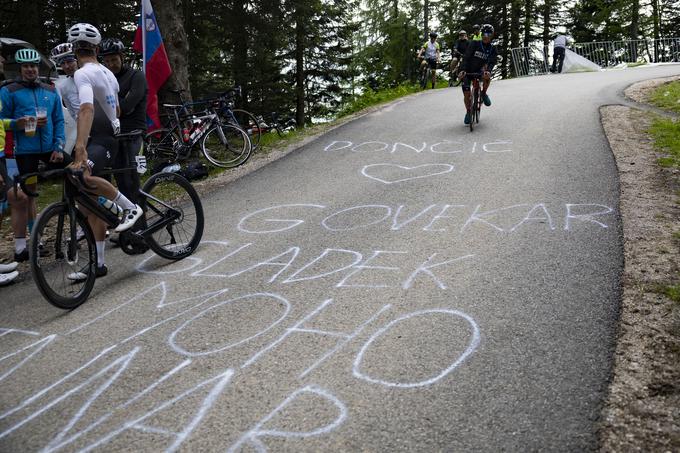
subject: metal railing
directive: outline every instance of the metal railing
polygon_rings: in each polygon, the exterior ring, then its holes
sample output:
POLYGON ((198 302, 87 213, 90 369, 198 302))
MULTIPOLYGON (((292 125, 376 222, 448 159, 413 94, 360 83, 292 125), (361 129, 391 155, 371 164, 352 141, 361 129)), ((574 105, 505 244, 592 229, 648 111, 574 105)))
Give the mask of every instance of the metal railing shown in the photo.
MULTIPOLYGON (((575 43, 569 48, 573 51, 603 68, 651 63, 657 63, 680 62, 680 38, 665 38, 661 39, 652 39, 575 43)), ((545 46, 536 45, 528 47, 523 47, 511 49, 514 73, 517 77, 545 74, 549 72, 552 59, 552 46, 545 46)))

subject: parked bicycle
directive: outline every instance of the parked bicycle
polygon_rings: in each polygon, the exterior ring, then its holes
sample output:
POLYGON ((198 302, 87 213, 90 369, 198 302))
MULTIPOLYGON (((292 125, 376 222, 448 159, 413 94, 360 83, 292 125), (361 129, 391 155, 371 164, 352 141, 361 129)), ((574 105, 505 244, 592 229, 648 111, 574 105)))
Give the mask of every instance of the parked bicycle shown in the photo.
POLYGON ((206 159, 214 165, 223 168, 232 168, 242 164, 251 156, 252 146, 248 134, 241 128, 233 124, 224 124, 211 106, 206 106, 205 110, 199 113, 192 113, 190 106, 199 105, 206 101, 191 103, 184 103, 180 105, 165 104, 164 107, 169 113, 170 120, 166 123, 166 127, 152 131, 145 136, 145 154, 153 169, 159 164, 168 164, 187 160, 195 149, 199 148, 206 159))
MULTIPOLYGON (((224 122, 235 125, 243 129, 248 135, 252 145, 253 150, 257 150, 259 146, 262 132, 260 121, 251 113, 242 109, 235 108, 236 98, 241 97, 242 92, 241 87, 236 87, 221 94, 217 99, 213 101, 214 107, 220 118, 224 122)), ((206 100, 207 103, 212 100, 206 100)))
MULTIPOLYGON (((62 201, 51 204, 42 211, 32 231, 30 243, 30 262, 32 275, 41 293, 49 303, 63 309, 74 309, 86 301, 93 289, 96 277, 97 254, 95 239, 87 219, 80 209, 85 209, 114 228, 119 224, 119 218, 102 204, 87 185, 81 171, 68 168, 25 174, 15 180, 27 196, 36 197, 37 193, 30 192, 26 186, 26 180, 33 177, 46 178, 58 176, 63 178, 64 184, 62 201), (76 280, 69 277, 77 273, 84 274, 85 278, 76 280)), ((161 257, 171 260, 180 260, 191 255, 199 245, 203 233, 204 219, 202 204, 193 186, 180 175, 173 173, 157 173, 150 177, 139 191, 140 204, 145 214, 133 228, 120 234, 121 249, 127 254, 138 253, 140 247, 148 247, 161 257)), ((119 135, 120 141, 141 136, 141 132, 119 135)), ((125 171, 137 171, 136 167, 105 172, 110 174, 125 171)))

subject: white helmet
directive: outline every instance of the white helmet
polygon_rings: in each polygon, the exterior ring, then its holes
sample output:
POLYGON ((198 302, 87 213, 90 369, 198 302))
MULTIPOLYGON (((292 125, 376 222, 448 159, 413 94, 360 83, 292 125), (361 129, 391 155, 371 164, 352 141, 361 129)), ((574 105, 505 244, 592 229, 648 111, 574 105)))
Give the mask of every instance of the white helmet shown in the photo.
POLYGON ((101 41, 101 35, 97 28, 92 25, 85 23, 78 23, 71 27, 68 32, 68 43, 85 42, 97 47, 101 41))

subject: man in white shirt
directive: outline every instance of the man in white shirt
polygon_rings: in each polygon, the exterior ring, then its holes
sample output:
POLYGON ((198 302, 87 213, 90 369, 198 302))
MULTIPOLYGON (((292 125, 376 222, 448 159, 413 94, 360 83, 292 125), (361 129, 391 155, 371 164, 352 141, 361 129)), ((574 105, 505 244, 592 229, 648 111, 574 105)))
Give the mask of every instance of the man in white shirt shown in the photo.
MULTIPOLYGON (((116 231, 121 233, 132 227, 143 214, 142 208, 133 203, 122 194, 107 180, 93 175, 109 166, 112 159, 111 150, 98 144, 88 144, 94 118, 94 106, 95 100, 110 122, 111 128, 111 139, 116 140, 114 135, 120 131, 118 96, 118 84, 114 75, 97 61, 97 46, 101 40, 101 36, 96 28, 89 24, 79 23, 70 28, 68 34, 68 40, 72 45, 80 67, 73 76, 80 103, 77 121, 77 136, 73 158, 73 167, 83 169, 87 185, 95 188, 95 192, 119 205, 123 209, 124 217, 116 231)), ((89 218, 96 242, 98 260, 97 267, 97 276, 104 276, 108 272, 104 262, 104 247, 106 235, 106 224, 100 219, 91 215, 89 218)))
POLYGON ((561 73, 565 56, 567 41, 566 35, 558 34, 554 40, 554 45, 553 60, 551 70, 552 73, 556 72, 561 73))

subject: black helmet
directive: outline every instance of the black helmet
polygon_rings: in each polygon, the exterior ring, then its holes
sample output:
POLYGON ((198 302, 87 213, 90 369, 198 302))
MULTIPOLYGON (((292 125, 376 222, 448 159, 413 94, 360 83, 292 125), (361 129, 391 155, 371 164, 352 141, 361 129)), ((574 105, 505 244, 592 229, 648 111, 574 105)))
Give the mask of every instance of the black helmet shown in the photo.
POLYGON ((480 25, 478 24, 476 24, 472 26, 473 30, 478 30, 480 29, 480 25))
POLYGON ((99 55, 102 56, 118 54, 122 54, 125 50, 125 46, 122 41, 116 38, 107 38, 102 40, 100 46, 100 50, 99 55))
POLYGON ((488 24, 484 24, 481 28, 481 31, 483 35, 493 35, 494 33, 494 28, 492 25, 488 24))
POLYGON ((439 37, 438 36, 437 32, 435 31, 430 31, 429 36, 435 38, 439 37))

